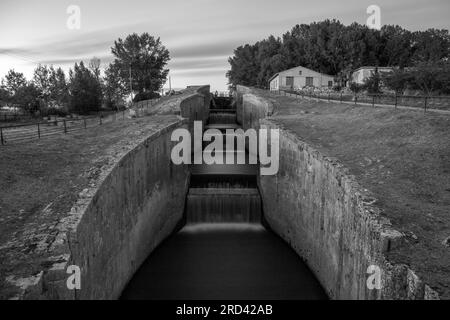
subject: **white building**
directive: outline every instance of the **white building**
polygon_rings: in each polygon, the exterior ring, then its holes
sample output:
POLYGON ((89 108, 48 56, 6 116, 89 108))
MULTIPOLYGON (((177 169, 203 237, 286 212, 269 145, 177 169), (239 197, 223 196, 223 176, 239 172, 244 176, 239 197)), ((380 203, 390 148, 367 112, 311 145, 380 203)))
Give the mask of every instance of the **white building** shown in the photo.
POLYGON ((299 66, 291 69, 280 72, 271 77, 269 81, 270 85, 270 90, 291 89, 301 89, 305 87, 312 87, 321 88, 325 87, 332 88, 335 82, 333 76, 328 75, 317 72, 304 67, 299 66))
POLYGON ((365 81, 373 75, 376 71, 377 69, 380 74, 392 72, 395 69, 391 67, 381 67, 365 66, 360 68, 359 68, 354 71, 353 72, 351 76, 351 82, 358 84, 364 84, 365 81))

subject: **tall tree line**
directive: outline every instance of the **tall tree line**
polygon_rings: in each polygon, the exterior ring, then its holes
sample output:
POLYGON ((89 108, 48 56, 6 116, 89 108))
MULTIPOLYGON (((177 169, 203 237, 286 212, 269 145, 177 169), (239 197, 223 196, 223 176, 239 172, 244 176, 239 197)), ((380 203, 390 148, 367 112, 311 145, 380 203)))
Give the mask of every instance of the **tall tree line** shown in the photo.
POLYGON ((170 58, 169 52, 162 44, 161 40, 146 33, 139 35, 134 33, 128 36, 123 40, 119 38, 111 49, 113 60, 106 68, 103 77, 101 70, 101 60, 95 57, 90 60, 87 65, 82 61, 75 63, 69 72, 67 77, 62 69, 44 65, 38 65, 34 71, 33 77, 29 82, 22 73, 10 70, 1 82, 0 89, 0 101, 12 103, 31 113, 38 111, 49 111, 55 110, 83 114, 97 111, 102 107, 110 109, 115 109, 125 104, 127 97, 132 96, 137 101, 158 97, 158 93, 166 81, 169 70, 165 68, 170 58))
POLYGON ((370 29, 366 26, 356 23, 346 26, 336 20, 326 20, 321 22, 297 25, 280 37, 271 36, 254 44, 247 44, 234 49, 234 55, 228 59, 231 67, 227 74, 230 85, 241 84, 245 85, 267 87, 269 78, 277 72, 298 66, 303 66, 327 74, 334 75, 343 83, 348 80, 351 71, 363 66, 395 66, 401 69, 423 63, 448 62, 450 50, 450 39, 448 30, 431 29, 424 31, 411 32, 399 26, 387 25, 380 30, 370 29))

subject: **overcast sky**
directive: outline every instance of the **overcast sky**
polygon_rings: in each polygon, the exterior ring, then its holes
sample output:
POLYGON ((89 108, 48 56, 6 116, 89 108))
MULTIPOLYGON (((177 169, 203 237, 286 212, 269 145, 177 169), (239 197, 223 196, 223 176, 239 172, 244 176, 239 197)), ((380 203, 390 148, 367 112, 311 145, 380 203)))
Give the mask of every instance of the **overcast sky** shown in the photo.
POLYGON ((230 68, 227 60, 237 46, 247 43, 253 43, 270 35, 280 36, 296 24, 335 18, 346 24, 354 22, 365 23, 368 17, 366 10, 369 5, 376 4, 381 8, 382 24, 397 24, 411 30, 423 30, 429 28, 449 29, 450 0, 324 0, 319 1, 305 0, 167 0, 163 1, 135 0, 118 1, 106 0, 42 0, 38 1, 12 0, 0 0, 0 78, 11 68, 24 73, 29 79, 37 63, 60 65, 66 70, 76 61, 88 61, 93 55, 101 58, 103 66, 111 61, 110 49, 114 40, 133 32, 148 32, 152 35, 159 36, 171 53, 170 72, 173 87, 182 88, 187 85, 202 84, 211 84, 213 89, 225 90, 227 86, 226 71, 230 68), (66 12, 69 5, 78 5, 81 10, 81 30, 71 30, 65 25, 69 16, 66 12))

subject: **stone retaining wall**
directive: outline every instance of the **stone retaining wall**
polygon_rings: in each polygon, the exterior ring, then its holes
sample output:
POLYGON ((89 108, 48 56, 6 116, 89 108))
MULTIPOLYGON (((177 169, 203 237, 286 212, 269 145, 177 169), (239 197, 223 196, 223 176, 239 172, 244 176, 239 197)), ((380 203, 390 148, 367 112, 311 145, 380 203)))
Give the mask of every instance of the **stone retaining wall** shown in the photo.
POLYGON ((249 91, 238 88, 241 98, 239 102, 243 121, 251 119, 246 126, 280 129, 280 168, 276 176, 260 176, 258 182, 263 202, 264 217, 270 227, 286 241, 307 263, 332 299, 438 299, 437 293, 419 279, 408 266, 392 264, 386 259, 385 254, 403 241, 404 235, 393 229, 389 221, 382 217, 381 210, 375 206, 376 200, 370 192, 359 185, 337 159, 327 157, 303 141, 293 133, 283 127, 274 117, 263 119, 263 114, 269 114, 270 101, 249 91), (370 290, 367 285, 369 266, 378 267, 381 272, 381 289, 370 290))

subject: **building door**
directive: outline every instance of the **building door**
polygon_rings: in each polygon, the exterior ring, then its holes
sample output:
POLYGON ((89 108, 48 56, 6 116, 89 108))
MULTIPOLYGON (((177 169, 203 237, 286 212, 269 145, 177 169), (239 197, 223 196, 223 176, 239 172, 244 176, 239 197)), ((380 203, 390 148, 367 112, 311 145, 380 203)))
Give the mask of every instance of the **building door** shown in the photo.
POLYGON ((289 77, 291 76, 287 77, 286 78, 286 86, 290 88, 293 88, 294 82, 294 77, 289 77))
POLYGON ((306 86, 310 86, 310 87, 314 86, 313 83, 313 77, 306 77, 306 86))

